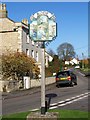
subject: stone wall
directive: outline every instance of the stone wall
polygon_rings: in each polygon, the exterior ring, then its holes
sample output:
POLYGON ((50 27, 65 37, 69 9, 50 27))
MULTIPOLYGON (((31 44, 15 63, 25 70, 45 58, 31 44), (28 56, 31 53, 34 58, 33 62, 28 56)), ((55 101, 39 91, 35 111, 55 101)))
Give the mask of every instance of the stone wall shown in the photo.
POLYGON ((14 21, 13 21, 8 18, 0 18, 0 32, 3 31, 13 31, 15 27, 15 25, 14 21))
POLYGON ((3 81, 4 80, 0 80, 0 91, 3 92, 7 92, 14 91, 19 89, 19 83, 15 80, 10 80, 12 81, 7 80, 3 81))
MULTIPOLYGON (((31 87, 36 87, 41 85, 41 79, 32 79, 31 82, 31 87)), ((47 85, 54 83, 55 83, 55 77, 49 77, 45 79, 46 86, 47 85)))
POLYGON ((6 51, 4 50, 8 51, 6 50, 15 51, 18 49, 19 49, 20 45, 19 44, 20 38, 19 37, 20 35, 17 30, 14 22, 7 18, 2 18, 4 19, 0 19, 1 23, 0 21, 0 50, 2 53, 6 51))
POLYGON ((7 33, 0 33, 0 39, 1 37, 2 41, 0 41, 0 46, 2 49, 2 54, 4 52, 5 54, 5 51, 17 51, 15 50, 19 49, 18 38, 18 33, 16 32, 11 32, 7 33))
MULTIPOLYGON (((4 80, 6 81, 0 80, 0 91, 3 92, 9 92, 17 90, 19 90, 20 84, 21 83, 15 80, 4 80)), ((31 79, 30 82, 30 88, 35 87, 41 86, 41 79, 31 79)), ((45 79, 46 83, 46 85, 48 85, 54 83, 55 83, 55 77, 49 77, 45 79)), ((24 88, 23 87, 23 89, 24 89, 24 88)))

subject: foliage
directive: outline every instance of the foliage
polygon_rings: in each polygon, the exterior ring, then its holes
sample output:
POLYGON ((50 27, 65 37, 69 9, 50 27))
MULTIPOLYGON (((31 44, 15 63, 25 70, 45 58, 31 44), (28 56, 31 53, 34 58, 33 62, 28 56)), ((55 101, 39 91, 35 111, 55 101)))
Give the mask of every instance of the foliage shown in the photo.
POLYGON ((49 110, 49 112, 58 112, 59 114, 59 116, 60 120, 88 120, 88 116, 90 113, 90 112, 77 110, 65 110, 53 109, 54 110, 49 110))
POLYGON ((90 58, 88 58, 88 67, 90 70, 90 58))
POLYGON ((66 42, 67 43, 64 43, 58 46, 57 51, 59 58, 63 59, 64 60, 68 60, 76 55, 75 54, 74 48, 71 44, 66 42))
POLYGON ((90 59, 84 59, 80 61, 80 68, 90 68, 90 59))
POLYGON ((13 53, 3 54, 2 57, 2 69, 3 79, 8 78, 10 77, 15 79, 17 77, 24 76, 25 75, 30 76, 32 72, 33 73, 34 72, 36 76, 39 74, 39 69, 37 65, 35 64, 35 60, 33 58, 29 57, 24 53, 23 53, 15 52, 17 53, 13 53))
POLYGON ((53 73, 56 72, 57 73, 60 69, 60 61, 57 55, 55 55, 52 62, 53 67, 52 68, 53 73))
MULTIPOLYGON (((88 116, 90 115, 90 112, 85 111, 73 110, 64 110, 55 109, 51 110, 48 110, 48 112, 58 112, 59 116, 57 117, 61 119, 59 120, 78 120, 76 119, 83 120, 88 120, 88 116)), ((13 120, 11 119, 16 120, 26 120, 26 117, 32 112, 28 111, 25 111, 27 112, 22 112, 13 114, 5 115, 2 117, 2 120, 13 120)), ((40 111, 35 111, 38 112, 40 111)))
POLYGON ((49 68, 45 68, 45 76, 47 77, 51 77, 52 76, 52 72, 50 68, 49 66, 49 68))
POLYGON ((52 76, 54 72, 55 73, 56 73, 63 69, 63 65, 64 67, 63 62, 63 61, 59 59, 57 55, 54 55, 54 57, 52 61, 53 62, 49 62, 49 67, 45 69, 47 70, 45 71, 46 73, 46 77, 52 76))

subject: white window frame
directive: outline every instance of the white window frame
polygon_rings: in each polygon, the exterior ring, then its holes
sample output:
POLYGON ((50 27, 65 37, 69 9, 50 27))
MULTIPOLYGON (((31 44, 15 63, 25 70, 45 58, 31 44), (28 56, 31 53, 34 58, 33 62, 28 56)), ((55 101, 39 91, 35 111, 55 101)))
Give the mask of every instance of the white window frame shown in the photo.
POLYGON ((29 35, 27 35, 26 38, 26 43, 29 43, 29 35))
POLYGON ((38 52, 36 50, 36 60, 38 63, 38 52))
POLYGON ((34 50, 31 51, 31 55, 34 59, 34 50))
POLYGON ((29 49, 26 49, 26 55, 29 56, 29 49))

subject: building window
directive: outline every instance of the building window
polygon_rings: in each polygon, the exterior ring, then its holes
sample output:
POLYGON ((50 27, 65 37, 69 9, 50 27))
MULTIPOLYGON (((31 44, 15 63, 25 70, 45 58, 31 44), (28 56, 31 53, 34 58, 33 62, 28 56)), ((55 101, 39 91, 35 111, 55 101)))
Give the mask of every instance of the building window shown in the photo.
POLYGON ((34 50, 31 51, 31 55, 34 59, 34 50))
POLYGON ((26 49, 26 55, 29 56, 29 49, 26 49))
POLYGON ((36 50, 36 60, 38 63, 38 52, 36 50))
POLYGON ((26 43, 29 43, 29 35, 27 35, 26 39, 26 43))
POLYGON ((12 29, 15 31, 16 31, 16 28, 12 29))
POLYGON ((1 8, 2 7, 1 11, 2 10, 4 10, 4 5, 2 4, 1 8))

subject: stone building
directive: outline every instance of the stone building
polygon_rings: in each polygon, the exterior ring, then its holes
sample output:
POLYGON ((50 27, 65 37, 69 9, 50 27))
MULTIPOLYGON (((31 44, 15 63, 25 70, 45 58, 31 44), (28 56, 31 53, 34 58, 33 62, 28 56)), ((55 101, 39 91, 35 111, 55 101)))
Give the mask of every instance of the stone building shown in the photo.
MULTIPOLYGON (((28 56, 33 57, 36 61, 40 69, 41 72, 41 59, 42 61, 41 54, 41 44, 40 42, 36 42, 32 41, 29 37, 29 33, 28 20, 26 19, 24 19, 20 22, 16 22, 12 20, 9 18, 8 17, 8 11, 6 9, 6 4, 0 4, 0 56, 3 53, 8 53, 6 52, 11 51, 15 52, 16 51, 21 52, 25 52, 28 56)), ((49 61, 48 57, 49 58, 47 54, 46 55, 46 66, 48 66, 48 61, 49 61)))
POLYGON ((38 62, 40 62, 40 58, 39 57, 40 51, 41 49, 39 44, 38 43, 34 43, 29 37, 29 35, 28 20, 26 19, 22 20, 22 22, 15 22, 9 18, 8 17, 7 11, 6 9, 6 5, 4 4, 0 4, 0 49, 1 53, 9 51, 15 51, 22 52, 22 51, 26 53, 27 55, 31 56, 38 62))
MULTIPOLYGON (((0 4, 0 52, 1 54, 6 52, 9 51, 16 51, 21 52, 23 51, 28 55, 34 58, 38 63, 39 65, 41 62, 41 44, 40 42, 36 42, 32 41, 29 37, 29 32, 28 21, 27 19, 23 19, 22 22, 15 22, 9 18, 8 17, 8 13, 6 9, 6 5, 4 4, 0 4)), ((47 56, 47 53, 45 53, 46 55, 46 62, 47 60, 46 67, 48 64, 49 58, 48 60, 49 54, 47 56)))

